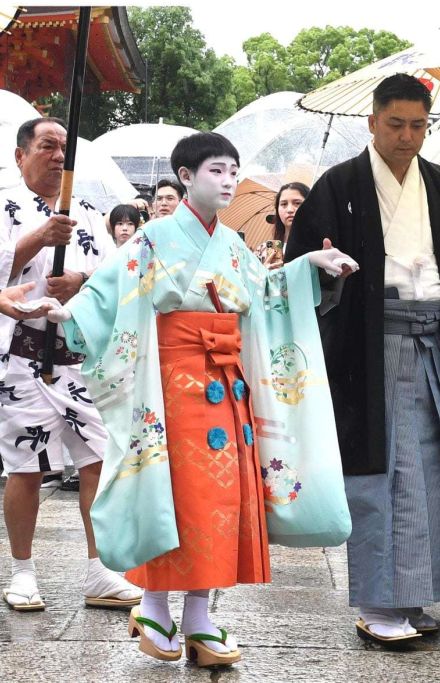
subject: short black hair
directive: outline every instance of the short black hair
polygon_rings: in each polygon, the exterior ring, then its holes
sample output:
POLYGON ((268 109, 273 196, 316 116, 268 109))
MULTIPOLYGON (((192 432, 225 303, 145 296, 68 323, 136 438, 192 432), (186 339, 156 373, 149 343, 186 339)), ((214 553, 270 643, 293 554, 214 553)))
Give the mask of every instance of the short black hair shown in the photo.
POLYGON ((432 105, 432 99, 429 91, 422 81, 414 77, 404 73, 398 73, 386 78, 377 86, 373 92, 373 109, 374 115, 384 108, 393 100, 399 100, 420 101, 428 114, 432 105))
POLYGON ((178 172, 181 167, 185 167, 194 172, 196 172, 202 163, 207 159, 213 157, 227 156, 233 158, 239 167, 240 164, 238 152, 234 145, 226 138, 219 133, 207 132, 198 133, 182 138, 176 145, 171 155, 171 165, 174 173, 178 178, 178 172))
POLYGON ((174 179, 170 179, 164 178, 159 181, 153 190, 153 199, 156 195, 158 190, 164 187, 171 187, 176 191, 181 201, 182 197, 183 199, 184 191, 180 183, 174 179))
POLYGON ((17 146, 23 149, 27 149, 29 144, 35 137, 35 129, 39 123, 55 123, 61 126, 67 131, 66 123, 61 118, 55 117, 39 117, 25 122, 20 126, 17 132, 17 146))
POLYGON ((119 204, 112 209, 109 216, 109 221, 113 237, 116 224, 121 221, 125 219, 134 223, 136 230, 139 226, 140 220, 140 213, 138 209, 132 205, 128 204, 119 204))

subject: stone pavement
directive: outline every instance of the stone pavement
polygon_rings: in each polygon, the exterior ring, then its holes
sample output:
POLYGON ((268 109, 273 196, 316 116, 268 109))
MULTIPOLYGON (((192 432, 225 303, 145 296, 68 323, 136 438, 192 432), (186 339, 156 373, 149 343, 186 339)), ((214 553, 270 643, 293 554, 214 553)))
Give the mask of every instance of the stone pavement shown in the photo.
MULTIPOLYGON (((182 660, 174 665, 157 662, 138 652, 137 641, 129 638, 127 632, 128 611, 85 609, 81 596, 81 586, 85 565, 85 542, 78 509, 77 494, 52 489, 41 492, 42 501, 34 549, 41 592, 48 604, 45 612, 22 614, 12 611, 3 603, 0 607, 0 682, 5 683, 33 683, 41 680, 50 683, 206 683, 236 683, 327 682, 436 683, 440 681, 440 637, 423 638, 407 652, 386 652, 357 638, 353 625, 357 611, 347 607, 347 582, 344 549, 291 549, 272 547, 273 584, 269 586, 245 586, 213 592, 211 609, 216 623, 225 626, 238 636, 243 658, 241 662, 227 670, 200 669, 182 660)), ((3 587, 9 578, 8 544, 2 519, 0 529, 0 574, 3 587)), ((173 595, 173 613, 178 618, 181 608, 181 597, 173 595)), ((440 606, 429 611, 440 620, 440 606)))

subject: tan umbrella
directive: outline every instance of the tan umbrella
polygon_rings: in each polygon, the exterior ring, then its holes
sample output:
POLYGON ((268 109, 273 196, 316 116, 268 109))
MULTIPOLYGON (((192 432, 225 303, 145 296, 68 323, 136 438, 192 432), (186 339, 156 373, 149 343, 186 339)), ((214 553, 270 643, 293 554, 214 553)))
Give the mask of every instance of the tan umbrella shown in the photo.
POLYGON ((21 12, 26 12, 27 10, 25 8, 16 6, 11 4, 7 2, 2 2, 0 10, 0 36, 3 32, 10 35, 9 29, 19 25, 22 23, 17 19, 21 12))
POLYGON ((239 183, 236 194, 229 207, 218 212, 221 222, 234 230, 243 232, 247 246, 252 249, 262 242, 272 237, 274 227, 266 221, 266 216, 274 214, 274 203, 276 192, 250 179, 246 178, 239 183))
POLYGON ((413 46, 369 65, 313 91, 301 98, 298 103, 301 108, 311 111, 329 114, 334 114, 354 116, 368 116, 372 111, 372 92, 382 80, 398 72, 406 73, 422 80, 430 90, 433 101, 431 115, 440 115, 440 49, 424 48, 413 46))

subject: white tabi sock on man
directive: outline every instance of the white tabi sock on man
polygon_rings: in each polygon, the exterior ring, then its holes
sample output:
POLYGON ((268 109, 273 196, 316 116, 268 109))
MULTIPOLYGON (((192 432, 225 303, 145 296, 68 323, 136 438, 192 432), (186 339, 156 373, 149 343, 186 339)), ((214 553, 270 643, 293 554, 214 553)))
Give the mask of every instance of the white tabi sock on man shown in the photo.
POLYGON ((369 630, 374 634, 386 638, 400 637, 408 635, 415 635, 417 632, 410 624, 407 618, 399 614, 399 610, 390 608, 368 608, 360 607, 360 616, 364 621, 369 630))
MULTIPOLYGON (((184 599, 184 608, 181 629, 185 636, 190 636, 196 633, 202 633, 221 637, 221 632, 210 620, 208 616, 208 610, 209 590, 204 591, 192 591, 188 592, 184 599)), ((207 647, 216 652, 223 653, 233 652, 238 649, 236 640, 233 636, 228 635, 225 645, 212 641, 202 641, 207 647)))
POLYGON ((7 593, 6 600, 11 605, 16 605, 41 604, 41 599, 37 584, 35 566, 32 558, 21 560, 12 557, 12 572, 11 583, 7 593))
POLYGON ((99 558, 93 558, 88 560, 88 569, 86 578, 83 585, 83 595, 90 598, 113 598, 122 601, 137 599, 141 599, 142 589, 130 583, 120 574, 105 567, 99 558))

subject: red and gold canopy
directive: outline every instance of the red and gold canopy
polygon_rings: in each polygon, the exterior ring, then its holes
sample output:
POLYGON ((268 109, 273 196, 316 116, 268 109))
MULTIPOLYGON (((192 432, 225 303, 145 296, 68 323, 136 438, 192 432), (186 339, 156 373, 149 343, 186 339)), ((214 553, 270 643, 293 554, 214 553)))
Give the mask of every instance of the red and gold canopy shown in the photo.
MULTIPOLYGON (((79 13, 70 7, 27 7, 27 13, 20 15, 20 24, 9 29, 11 35, 3 34, 0 38, 0 88, 16 93, 30 101, 58 92, 68 95, 72 73, 79 13)), ((114 90, 137 92, 145 77, 145 68, 131 32, 124 7, 96 7, 92 12, 88 53, 85 92, 96 92, 114 90)))

